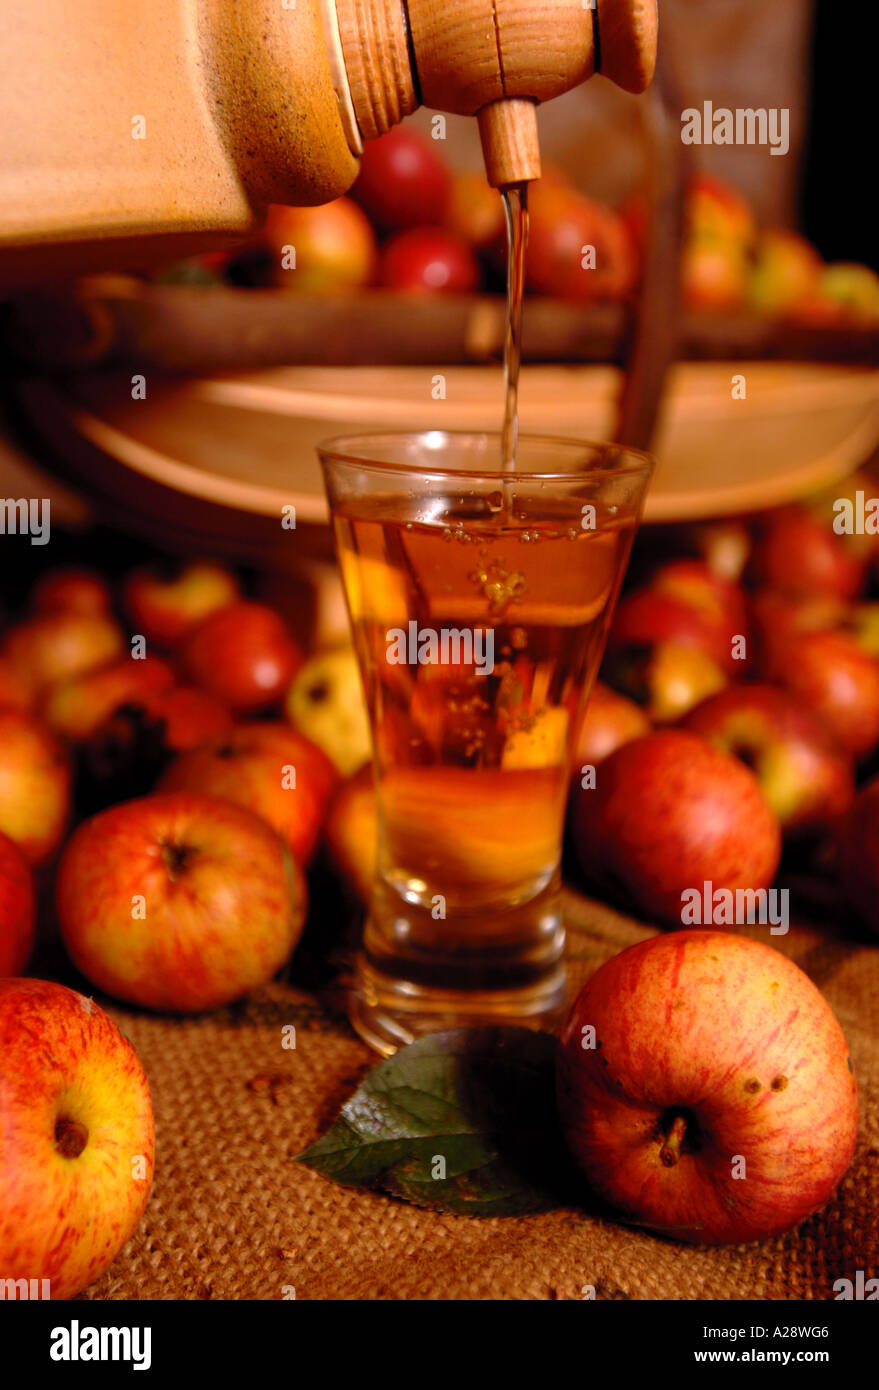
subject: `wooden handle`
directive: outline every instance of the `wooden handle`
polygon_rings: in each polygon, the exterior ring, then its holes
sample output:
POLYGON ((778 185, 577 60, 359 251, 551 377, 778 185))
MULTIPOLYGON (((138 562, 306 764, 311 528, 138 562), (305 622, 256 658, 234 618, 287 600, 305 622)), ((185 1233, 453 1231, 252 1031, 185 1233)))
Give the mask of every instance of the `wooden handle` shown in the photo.
POLYGON ((536 107, 536 103, 528 98, 504 98, 482 108, 477 115, 488 181, 495 189, 540 178, 541 168, 536 107))

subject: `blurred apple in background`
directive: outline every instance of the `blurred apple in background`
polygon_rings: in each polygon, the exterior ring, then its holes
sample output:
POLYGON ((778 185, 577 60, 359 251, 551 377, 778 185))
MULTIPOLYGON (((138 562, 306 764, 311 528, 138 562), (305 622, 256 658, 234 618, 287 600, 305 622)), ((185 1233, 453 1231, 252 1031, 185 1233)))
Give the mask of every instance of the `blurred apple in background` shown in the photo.
POLYGON ((78 675, 121 657, 126 649, 125 637, 119 627, 110 616, 65 611, 48 613, 24 620, 8 630, 0 647, 0 653, 33 700, 38 699, 54 682, 78 675))
POLYGON ((267 605, 242 600, 217 610, 185 636, 179 650, 183 667, 192 683, 214 695, 237 713, 249 713, 263 709, 279 700, 302 663, 302 654, 281 617, 267 605))
POLYGON ((196 791, 230 800, 263 817, 283 839, 301 866, 308 864, 319 838, 329 799, 338 779, 332 763, 321 749, 286 723, 245 724, 180 756, 169 767, 160 784, 160 790, 169 792, 196 791))
POLYGON ((735 685, 703 702, 688 715, 684 727, 739 758, 753 770, 785 834, 826 830, 849 807, 854 795, 853 760, 838 749, 823 723, 802 703, 780 688, 761 684, 735 685))
POLYGON ((857 757, 867 754, 879 743, 879 663, 846 631, 820 630, 798 634, 778 644, 770 668, 771 677, 785 685, 799 701, 823 720, 837 744, 843 749, 857 757))
POLYGON ((147 1078, 133 1047, 95 1002, 59 984, 34 979, 0 980, 0 1054, 5 1062, 0 1077, 0 1113, 4 1118, 3 1162, 0 1166, 0 1269, 6 1279, 49 1280, 52 1300, 72 1298, 107 1270, 137 1226, 150 1194, 154 1167, 154 1124, 147 1078))
POLYGON ((747 1242, 772 1236, 802 1221, 829 1200, 853 1159, 858 1123, 857 1089, 849 1048, 836 1017, 815 985, 794 963, 765 944, 723 933, 697 930, 650 938, 615 955, 590 978, 578 997, 563 1028, 558 1060, 558 1102, 566 1142, 593 1190, 632 1220, 677 1240, 710 1244, 747 1242))
POLYGON ((750 268, 746 252, 739 243, 716 240, 698 239, 685 245, 682 256, 682 292, 685 304, 690 309, 722 312, 737 309, 744 304, 748 289, 750 268))
POLYGON ((823 299, 841 311, 844 317, 851 320, 861 320, 867 323, 875 323, 879 317, 879 275, 863 264, 841 262, 825 266, 819 278, 818 292, 823 299))
POLYGON ((24 713, 8 709, 0 711, 0 830, 16 844, 30 864, 38 864, 50 857, 62 839, 70 811, 71 771, 67 755, 59 740, 44 723, 24 713))
POLYGON ((836 864, 841 885, 845 896, 867 926, 879 934, 879 777, 862 788, 848 814, 840 824, 836 838, 836 864))
POLYGON ((9 707, 21 710, 26 710, 32 707, 31 689, 25 679, 21 676, 13 663, 6 657, 0 655, 0 709, 9 707))
POLYGON ((263 233, 273 262, 273 285, 279 289, 310 293, 357 290, 371 284, 375 276, 377 247, 374 231, 365 213, 351 198, 341 197, 324 205, 297 208, 274 204, 270 206, 263 233))
POLYGON ((104 578, 96 572, 85 568, 70 567, 50 571, 39 579, 35 585, 31 597, 32 607, 40 613, 67 612, 89 615, 109 615, 112 610, 112 600, 109 586, 104 578))
POLYGON ((479 265, 469 244, 457 234, 444 228, 419 227, 397 233, 387 241, 381 252, 380 281, 385 287, 399 291, 412 291, 466 293, 477 289, 480 278, 479 265))
POLYGON ((735 242, 748 247, 756 234, 756 225, 753 212, 746 198, 730 183, 713 175, 698 173, 689 180, 685 195, 685 234, 691 238, 703 238, 714 241, 735 242))
POLYGON ((620 299, 634 290, 638 273, 637 255, 625 223, 615 212, 595 202, 560 180, 540 180, 528 187, 529 231, 526 265, 526 284, 531 291, 578 300, 620 299), (594 248, 594 267, 588 266, 591 255, 590 248, 594 248))
POLYGON ((595 681, 589 695, 586 710, 580 725, 573 761, 573 770, 575 777, 582 765, 596 766, 620 746, 650 732, 650 721, 638 704, 615 691, 601 681, 595 681))
POLYGON ((748 286, 748 297, 750 305, 760 312, 772 316, 795 317, 798 310, 814 296, 818 287, 822 271, 822 261, 815 249, 806 239, 792 231, 784 229, 766 229, 760 233, 757 241, 755 261, 748 286))
POLYGON ((102 667, 54 684, 42 702, 41 714, 52 729, 72 741, 82 741, 93 735, 115 709, 152 691, 167 689, 174 684, 175 678, 172 668, 161 658, 147 656, 139 660, 129 656, 102 667))
POLYGON ((682 893, 711 881, 714 889, 768 889, 778 868, 781 846, 780 828, 755 775, 738 760, 688 731, 658 731, 622 746, 600 765, 594 790, 575 787, 571 833, 579 862, 589 881, 602 889, 617 890, 642 915, 678 928, 682 924, 682 893))
POLYGON ((490 186, 483 172, 475 171, 454 174, 445 220, 446 227, 469 244, 475 251, 490 251, 505 237, 505 217, 502 197, 499 191, 490 186))
POLYGON ((364 699, 357 658, 350 647, 319 653, 307 660, 292 682, 285 699, 285 711, 290 722, 325 753, 344 777, 353 773, 371 758, 372 750, 369 719, 364 699))
POLYGON ((794 505, 766 515, 760 523, 760 535, 753 556, 753 569, 759 581, 777 592, 803 598, 824 597, 848 600, 857 597, 863 590, 867 576, 871 541, 863 537, 842 538, 803 506, 794 505))
POLYGON ((382 234, 414 227, 442 224, 446 216, 452 189, 451 175, 434 142, 416 130, 398 125, 385 134, 365 143, 358 177, 350 193, 375 226, 382 234))
POLYGON ((376 869, 378 830, 378 812, 373 769, 369 763, 339 785, 329 805, 325 830, 326 842, 331 858, 359 899, 365 903, 369 901, 376 869))
POLYGON ((21 975, 31 953, 35 930, 35 897, 30 867, 18 847, 4 834, 0 833, 0 977, 21 975))
POLYGON ((733 653, 742 645, 734 640, 747 635, 747 621, 743 601, 736 590, 710 574, 699 562, 681 562, 667 567, 667 579, 661 570, 648 585, 628 594, 619 603, 608 640, 609 650, 639 643, 651 645, 661 642, 671 642, 705 653, 722 671, 734 673, 743 670, 745 662, 736 658, 733 653), (691 563, 695 566, 693 583, 688 587, 683 568, 691 563), (728 602, 723 590, 728 588, 736 595, 728 602), (673 570, 682 574, 679 580, 672 577, 673 570))
POLYGON ((239 584, 234 574, 221 565, 205 561, 196 561, 191 563, 147 566, 132 572, 127 578, 124 589, 124 606, 133 631, 146 637, 147 641, 169 649, 175 647, 186 634, 212 613, 236 601, 239 597, 239 584))
POLYGON ((608 684, 641 706, 648 720, 658 724, 674 723, 702 701, 726 687, 728 679, 723 669, 702 650, 673 641, 661 641, 651 645, 644 643, 617 645, 616 640, 606 655, 601 669, 603 678, 608 684))
POLYGON ((92 983, 113 996, 152 1009, 194 1012, 217 1008, 268 982, 287 960, 300 935, 305 916, 306 894, 304 878, 280 838, 262 819, 239 805, 207 795, 180 793, 147 797, 110 808, 78 826, 59 863, 56 895, 58 915, 65 944, 75 964, 92 983))

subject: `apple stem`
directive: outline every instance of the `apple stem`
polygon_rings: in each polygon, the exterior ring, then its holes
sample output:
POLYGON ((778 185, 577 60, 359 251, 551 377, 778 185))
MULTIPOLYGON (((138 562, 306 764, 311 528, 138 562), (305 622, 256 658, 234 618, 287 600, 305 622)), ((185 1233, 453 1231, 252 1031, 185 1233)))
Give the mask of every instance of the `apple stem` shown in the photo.
POLYGON ((679 1161, 681 1154, 681 1146, 686 1132, 687 1122, 683 1115, 679 1114, 675 1117, 660 1153, 660 1160, 667 1167, 675 1166, 679 1161))

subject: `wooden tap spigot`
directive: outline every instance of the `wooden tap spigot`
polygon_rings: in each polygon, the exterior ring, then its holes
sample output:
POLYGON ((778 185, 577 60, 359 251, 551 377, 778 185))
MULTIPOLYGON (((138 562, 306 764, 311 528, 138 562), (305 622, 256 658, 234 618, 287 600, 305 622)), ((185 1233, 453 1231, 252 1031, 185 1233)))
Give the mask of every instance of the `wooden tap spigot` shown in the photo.
POLYGON ((364 139, 379 135, 421 103, 436 110, 478 117, 489 182, 498 188, 540 177, 536 105, 575 87, 598 71, 629 92, 642 92, 650 82, 655 62, 657 22, 656 0, 450 0, 362 0, 335 0, 339 36, 355 117, 364 139))

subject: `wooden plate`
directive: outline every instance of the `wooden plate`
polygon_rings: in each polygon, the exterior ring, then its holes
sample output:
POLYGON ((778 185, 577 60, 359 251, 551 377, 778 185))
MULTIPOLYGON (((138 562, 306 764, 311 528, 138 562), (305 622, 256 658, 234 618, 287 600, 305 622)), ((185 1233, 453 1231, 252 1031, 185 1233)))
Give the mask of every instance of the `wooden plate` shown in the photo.
MULTIPOLYGON (((167 544, 183 538, 266 559, 265 545, 280 548, 289 538, 280 535, 282 507, 295 505, 298 529, 323 531, 327 513, 315 446, 323 438, 352 430, 448 428, 498 429, 504 386, 500 367, 445 367, 414 366, 280 368, 185 381, 148 378, 145 400, 132 400, 129 373, 79 375, 54 384, 40 377, 22 380, 18 391, 34 428, 49 442, 64 471, 86 489, 129 513, 133 528, 150 531, 167 544)), ((645 507, 648 521, 678 521, 751 511, 785 502, 840 478, 862 463, 879 443, 879 372, 862 368, 780 362, 679 363, 672 371, 655 449, 660 464, 645 507)), ((521 429, 537 433, 604 439, 613 428, 621 377, 614 367, 533 365, 522 370, 521 429)), ((327 541, 315 534, 309 542, 319 550, 327 541)))

